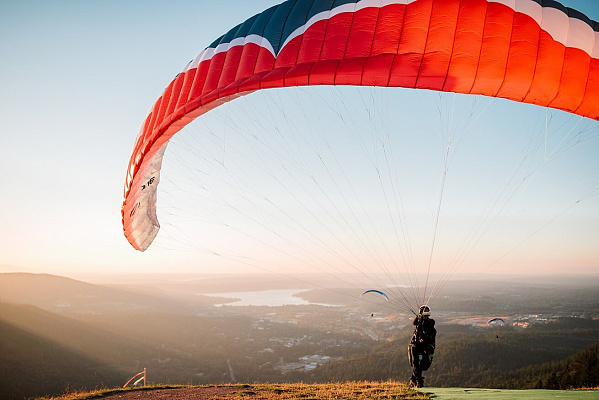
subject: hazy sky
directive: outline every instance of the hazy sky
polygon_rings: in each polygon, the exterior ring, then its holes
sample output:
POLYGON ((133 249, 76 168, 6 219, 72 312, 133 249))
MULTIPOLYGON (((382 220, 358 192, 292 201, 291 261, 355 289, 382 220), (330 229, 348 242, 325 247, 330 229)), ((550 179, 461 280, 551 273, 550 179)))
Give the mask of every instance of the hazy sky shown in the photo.
MULTIPOLYGON (((188 253, 160 251, 141 253, 133 250, 122 234, 120 210, 125 172, 136 134, 149 109, 166 85, 185 64, 216 38, 238 23, 278 2, 274 0, 178 1, 24 1, 3 1, 0 17, 0 85, 3 94, 0 100, 0 150, 0 272, 44 272, 58 274, 117 272, 135 273, 185 271, 208 272, 197 268, 193 256, 188 253)), ((562 257, 564 266, 572 260, 571 271, 597 273, 599 266, 598 206, 587 202, 569 227, 580 234, 579 246, 550 257, 562 257)), ((599 20, 599 1, 568 0, 562 2, 585 13, 594 20, 599 20)), ((589 180, 597 179, 599 153, 577 166, 587 168, 589 180)), ((533 271, 542 261, 533 257, 546 251, 536 248, 526 261, 533 271)), ((597 138, 588 145, 597 150, 597 138)), ((560 193, 553 188, 546 193, 560 193)), ((554 265, 551 272, 560 272, 554 265)))

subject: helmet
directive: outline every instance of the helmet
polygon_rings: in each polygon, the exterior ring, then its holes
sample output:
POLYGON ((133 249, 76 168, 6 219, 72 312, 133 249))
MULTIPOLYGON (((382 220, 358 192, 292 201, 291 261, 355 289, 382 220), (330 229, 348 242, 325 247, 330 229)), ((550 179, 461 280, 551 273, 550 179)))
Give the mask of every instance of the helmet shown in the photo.
POLYGON ((430 307, 427 305, 422 305, 419 310, 419 315, 426 316, 430 316, 431 312, 430 307))

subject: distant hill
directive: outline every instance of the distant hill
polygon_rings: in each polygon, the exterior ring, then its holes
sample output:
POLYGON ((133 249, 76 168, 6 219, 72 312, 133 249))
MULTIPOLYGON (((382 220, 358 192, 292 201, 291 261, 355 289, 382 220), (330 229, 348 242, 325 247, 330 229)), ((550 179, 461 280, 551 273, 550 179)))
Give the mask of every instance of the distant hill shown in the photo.
POLYGON ((143 347, 132 340, 102 331, 75 320, 48 312, 32 306, 0 303, 0 398, 7 399, 62 393, 67 387, 92 389, 104 385, 110 387, 124 383, 128 376, 137 368, 128 357, 132 353, 142 353, 143 347))
MULTIPOLYGON (((168 383, 195 382, 220 382, 229 375, 222 375, 227 369, 226 355, 232 356, 242 351, 237 347, 225 352, 221 332, 230 332, 234 335, 247 328, 249 320, 243 317, 203 317, 187 314, 158 314, 148 313, 91 315, 71 314, 59 314, 28 305, 0 303, 0 399, 20 399, 26 396, 63 393, 67 388, 92 390, 97 387, 114 387, 124 384, 127 379, 145 367, 150 371, 150 381, 168 383)), ((236 362, 236 370, 242 371, 242 365, 236 362)))
POLYGON ((0 278, 0 302, 19 304, 28 304, 50 311, 68 313, 84 313, 88 314, 101 313, 161 312, 181 313, 186 312, 193 313, 204 307, 217 301, 208 297, 199 296, 175 298, 172 294, 168 295, 155 288, 131 287, 122 288, 91 284, 69 278, 45 274, 13 273, 1 273, 0 278))
POLYGON ((326 276, 287 276, 271 274, 247 274, 245 275, 233 275, 209 277, 204 277, 200 279, 190 279, 175 281, 167 280, 163 283, 157 284, 154 281, 152 284, 168 292, 174 291, 199 294, 238 292, 267 290, 276 289, 313 289, 319 287, 307 282, 327 283, 326 276))

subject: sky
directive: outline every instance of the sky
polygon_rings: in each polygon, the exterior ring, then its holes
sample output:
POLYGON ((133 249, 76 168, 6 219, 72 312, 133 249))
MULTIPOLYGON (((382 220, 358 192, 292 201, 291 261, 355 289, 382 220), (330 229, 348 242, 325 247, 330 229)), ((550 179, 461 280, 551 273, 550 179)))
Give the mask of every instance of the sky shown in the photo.
MULTIPOLYGON (((0 17, 0 85, 3 95, 0 99, 0 147, 3 151, 0 160, 0 272, 30 272, 69 275, 111 273, 210 272, 199 266, 194 254, 188 252, 160 251, 141 253, 133 250, 123 236, 120 211, 125 172, 136 134, 149 109, 167 84, 185 64, 216 38, 238 23, 278 2, 265 0, 189 1, 26 1, 3 1, 0 17)), ((587 203, 577 215, 579 226, 574 223, 567 228, 580 233, 579 247, 560 253, 564 268, 570 261, 571 273, 599 273, 599 242, 597 205, 587 203)), ((594 20, 599 20, 599 4, 595 1, 570 0, 562 2, 585 13, 594 20)), ((597 153, 577 166, 583 171, 597 171, 597 153)), ((542 261, 534 259, 532 251, 527 262, 533 272, 542 261)), ((559 192, 555 187, 546 189, 549 197, 559 192)), ((597 149, 597 138, 588 147, 597 149)), ((589 179, 597 178, 597 173, 589 173, 589 179)), ((561 272, 555 265, 551 272, 561 272)), ((560 242, 558 235, 551 240, 560 242)))

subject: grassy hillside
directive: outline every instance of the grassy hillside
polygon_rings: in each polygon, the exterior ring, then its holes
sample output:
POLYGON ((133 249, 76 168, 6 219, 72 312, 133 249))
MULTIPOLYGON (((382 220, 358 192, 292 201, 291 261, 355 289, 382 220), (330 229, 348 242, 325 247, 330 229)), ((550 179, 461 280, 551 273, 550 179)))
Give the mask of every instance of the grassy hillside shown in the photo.
POLYGON ((202 399, 215 398, 224 400, 241 398, 266 400, 273 399, 296 399, 305 398, 315 400, 326 399, 330 400, 339 399, 388 399, 429 400, 429 396, 412 389, 403 383, 390 381, 386 382, 350 382, 331 384, 306 384, 302 383, 214 385, 194 386, 157 386, 135 389, 111 389, 88 392, 71 393, 58 397, 44 397, 37 400, 84 400, 96 398, 128 400, 143 398, 147 400, 158 399, 202 399))
POLYGON ((59 397, 43 397, 35 400, 85 400, 99 398, 110 400, 136 400, 140 398, 147 400, 229 399, 282 400, 307 398, 312 400, 357 399, 365 399, 446 400, 543 400, 548 398, 570 400, 587 400, 596 399, 599 394, 598 390, 517 390, 454 388, 424 388, 419 391, 409 388, 406 384, 393 381, 377 382, 352 382, 315 384, 295 383, 271 384, 229 384, 194 386, 186 385, 164 386, 154 386, 131 389, 106 389, 89 392, 72 392, 59 397))

